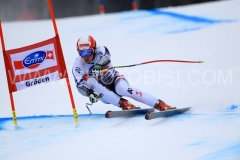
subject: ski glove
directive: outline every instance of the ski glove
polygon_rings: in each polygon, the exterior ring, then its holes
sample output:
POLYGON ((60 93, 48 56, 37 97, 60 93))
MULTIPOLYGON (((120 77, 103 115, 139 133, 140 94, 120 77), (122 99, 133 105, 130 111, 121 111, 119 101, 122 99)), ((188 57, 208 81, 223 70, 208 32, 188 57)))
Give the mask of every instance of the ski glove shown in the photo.
POLYGON ((93 67, 92 71, 92 75, 95 79, 99 79, 103 74, 103 71, 101 65, 97 64, 93 67))
POLYGON ((98 102, 98 101, 100 97, 100 95, 92 90, 93 89, 89 89, 87 92, 87 96, 88 96, 91 103, 95 103, 98 102))

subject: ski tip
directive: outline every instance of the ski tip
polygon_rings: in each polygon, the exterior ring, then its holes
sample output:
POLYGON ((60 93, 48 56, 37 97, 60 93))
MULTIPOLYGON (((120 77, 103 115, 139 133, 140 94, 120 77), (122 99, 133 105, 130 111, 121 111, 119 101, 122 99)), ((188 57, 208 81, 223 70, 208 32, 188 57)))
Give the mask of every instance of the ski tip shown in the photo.
POLYGON ((147 114, 146 112, 145 118, 146 120, 150 120, 150 118, 152 114, 152 112, 148 112, 147 114))
POLYGON ((105 115, 106 118, 110 118, 112 114, 112 111, 107 111, 105 115))

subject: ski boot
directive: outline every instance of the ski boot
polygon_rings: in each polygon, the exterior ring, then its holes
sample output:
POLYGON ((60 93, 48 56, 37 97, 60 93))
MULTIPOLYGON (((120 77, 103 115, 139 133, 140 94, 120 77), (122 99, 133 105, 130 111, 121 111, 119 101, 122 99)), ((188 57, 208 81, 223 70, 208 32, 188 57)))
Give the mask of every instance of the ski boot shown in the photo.
POLYGON ((160 111, 164 111, 168 110, 177 109, 176 107, 172 107, 167 104, 166 103, 159 99, 155 105, 154 104, 154 108, 160 111))
POLYGON ((127 100, 123 98, 121 98, 119 102, 119 107, 123 110, 129 110, 136 109, 140 109, 140 107, 137 107, 132 104, 127 100))

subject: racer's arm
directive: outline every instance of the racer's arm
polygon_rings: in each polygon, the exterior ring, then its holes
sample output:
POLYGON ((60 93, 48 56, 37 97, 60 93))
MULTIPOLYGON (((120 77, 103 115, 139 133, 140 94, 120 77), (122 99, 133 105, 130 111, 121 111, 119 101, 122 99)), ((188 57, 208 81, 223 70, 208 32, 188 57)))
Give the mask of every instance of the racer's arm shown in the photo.
POLYGON ((111 62, 110 58, 111 58, 109 50, 108 51, 107 47, 103 46, 105 47, 101 47, 104 49, 100 49, 102 50, 98 52, 95 54, 100 55, 100 58, 99 61, 95 64, 101 66, 102 68, 106 66, 111 62))
POLYGON ((79 67, 75 65, 73 65, 72 71, 73 77, 74 75, 75 84, 79 92, 80 93, 84 96, 87 96, 87 93, 89 89, 88 89, 86 81, 84 80, 84 76, 82 75, 84 75, 80 68, 81 67, 79 67))
POLYGON ((74 75, 75 82, 78 92, 84 96, 90 97, 89 98, 90 102, 92 103, 96 103, 99 99, 100 98, 99 94, 93 91, 94 90, 90 88, 90 90, 87 86, 87 85, 86 79, 88 78, 84 77, 89 75, 85 75, 79 66, 78 62, 75 62, 72 69, 73 77, 74 75))
POLYGON ((106 48, 108 47, 103 46, 105 47, 103 47, 97 51, 96 55, 97 54, 99 56, 100 56, 99 60, 95 65, 92 70, 92 76, 98 79, 98 77, 103 75, 103 69, 111 62, 110 58, 110 54, 108 49, 106 48))

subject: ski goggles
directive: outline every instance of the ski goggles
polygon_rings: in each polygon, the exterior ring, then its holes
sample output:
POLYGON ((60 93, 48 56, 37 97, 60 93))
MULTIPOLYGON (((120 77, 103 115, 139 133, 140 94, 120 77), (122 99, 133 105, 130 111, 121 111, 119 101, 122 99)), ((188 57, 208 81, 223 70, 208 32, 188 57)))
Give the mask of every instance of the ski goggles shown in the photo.
POLYGON ((78 52, 81 57, 90 56, 94 53, 94 50, 92 49, 88 49, 84 50, 78 50, 78 52))

